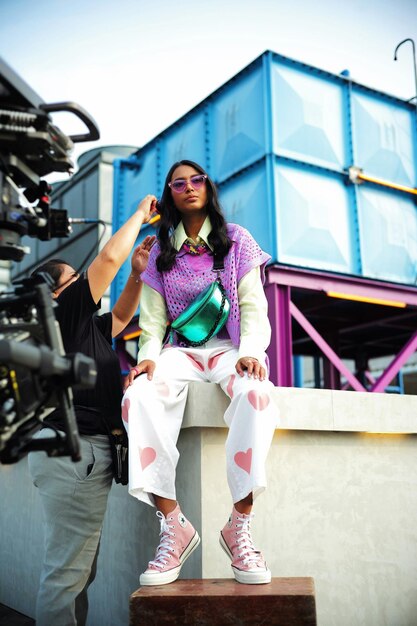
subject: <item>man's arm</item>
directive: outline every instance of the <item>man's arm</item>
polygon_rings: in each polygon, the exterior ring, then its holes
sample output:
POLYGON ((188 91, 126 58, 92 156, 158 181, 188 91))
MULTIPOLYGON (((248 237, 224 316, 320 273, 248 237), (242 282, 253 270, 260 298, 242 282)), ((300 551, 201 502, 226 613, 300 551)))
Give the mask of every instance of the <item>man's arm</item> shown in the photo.
POLYGON ((129 255, 136 240, 143 223, 149 221, 152 212, 156 206, 156 197, 152 195, 147 195, 141 202, 135 212, 119 230, 114 234, 88 268, 87 273, 92 297, 95 303, 99 301, 109 286, 118 271, 129 255))

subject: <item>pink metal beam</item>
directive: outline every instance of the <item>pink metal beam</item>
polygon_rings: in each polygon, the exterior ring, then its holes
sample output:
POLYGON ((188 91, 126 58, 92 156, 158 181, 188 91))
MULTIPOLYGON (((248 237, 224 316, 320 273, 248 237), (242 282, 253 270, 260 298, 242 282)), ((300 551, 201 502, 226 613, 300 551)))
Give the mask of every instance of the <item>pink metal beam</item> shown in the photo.
POLYGON ((352 388, 358 391, 367 391, 366 389, 357 379, 344 364, 334 351, 296 306, 293 302, 290 302, 290 310, 291 314, 316 344, 333 365, 337 368, 338 371, 346 377, 352 388))
POLYGON ((372 385, 371 390, 373 392, 383 392, 384 390, 390 383, 410 356, 417 350, 417 331, 404 346, 376 382, 372 385))
POLYGON ((284 285, 268 284, 265 289, 266 296, 268 301, 268 314, 272 329, 272 340, 268 350, 268 355, 270 363, 270 379, 276 385, 283 387, 293 387, 292 356, 292 335, 290 307, 290 287, 284 285))
MULTIPOLYGON (((330 389, 340 389, 341 384, 340 377, 340 373, 336 366, 328 359, 324 359, 323 365, 323 369, 324 387, 330 389)), ((336 333, 332 333, 333 337, 326 336, 326 340, 330 346, 334 349, 338 347, 338 337, 336 333), (331 344, 330 342, 332 339, 335 343, 331 344)))
POLYGON ((356 277, 341 275, 336 275, 324 272, 279 265, 267 267, 267 275, 268 283, 275 283, 327 293, 333 291, 385 300, 396 300, 411 305, 417 306, 417 287, 356 277))

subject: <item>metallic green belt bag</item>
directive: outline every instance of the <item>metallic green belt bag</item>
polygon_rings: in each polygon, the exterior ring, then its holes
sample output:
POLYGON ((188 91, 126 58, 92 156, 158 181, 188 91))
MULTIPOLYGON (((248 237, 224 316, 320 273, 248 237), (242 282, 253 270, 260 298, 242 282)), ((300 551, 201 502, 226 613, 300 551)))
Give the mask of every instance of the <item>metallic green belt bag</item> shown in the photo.
POLYGON ((171 324, 171 329, 175 330, 179 336, 185 340, 187 344, 196 347, 204 344, 217 334, 226 323, 230 309, 230 303, 227 298, 225 289, 219 276, 217 279, 201 292, 171 324))

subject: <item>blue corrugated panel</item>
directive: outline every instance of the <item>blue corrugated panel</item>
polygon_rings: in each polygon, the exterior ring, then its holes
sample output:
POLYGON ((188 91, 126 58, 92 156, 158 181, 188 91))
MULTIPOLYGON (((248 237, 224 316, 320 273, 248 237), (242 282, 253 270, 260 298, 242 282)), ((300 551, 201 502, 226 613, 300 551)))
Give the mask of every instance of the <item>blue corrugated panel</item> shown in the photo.
MULTIPOLYGON (((147 193, 157 193, 157 153, 154 145, 145 150, 139 157, 131 157, 127 159, 121 159, 114 162, 114 183, 113 202, 115 207, 113 221, 113 233, 118 230, 134 212, 139 202, 147 193)), ((130 258, 119 271, 111 286, 111 301, 113 305, 123 289, 130 272, 130 258)), ((144 238, 144 231, 142 229, 138 242, 144 238)))
POLYGON ((264 83, 265 79, 263 66, 259 64, 251 68, 251 72, 243 72, 239 79, 232 82, 215 94, 210 100, 212 126, 209 141, 211 151, 212 173, 213 178, 220 182, 235 173, 240 171, 263 157, 266 153, 266 132, 265 105, 264 101, 267 96, 264 83))
MULTIPOLYGON (((184 117, 178 122, 172 126, 159 138, 158 145, 160 156, 160 167, 161 175, 163 179, 173 163, 182 159, 187 155, 187 158, 201 164, 201 166, 208 169, 207 154, 207 133, 206 129, 207 123, 207 115, 205 107, 200 107, 191 114, 184 117)), ((161 180, 161 187, 158 193, 162 193, 162 188, 163 180, 161 180)))
POLYGON ((350 193, 341 176, 294 164, 282 162, 277 159, 275 167, 275 206, 281 207, 276 216, 276 225, 278 245, 276 260, 280 263, 352 274, 357 273, 357 261, 354 242, 355 236, 350 207, 350 193))
POLYGON ((219 198, 228 222, 237 223, 249 230, 261 247, 273 257, 276 262, 275 217, 274 202, 268 175, 268 162, 264 159, 253 166, 244 170, 239 174, 229 179, 219 186, 219 198))
POLYGON ((381 189, 361 186, 358 192, 358 210, 361 238, 361 255, 364 275, 372 278, 413 285, 417 284, 417 213, 415 203, 411 198, 401 196, 397 193, 381 189))
POLYGON ((344 119, 344 81, 335 77, 331 80, 313 74, 307 68, 292 64, 287 65, 274 57, 272 68, 273 134, 274 151, 278 155, 294 158, 320 166, 341 170, 349 165, 344 119))
POLYGON ((415 186, 417 181, 416 158, 416 147, 412 140, 416 121, 416 113, 405 104, 401 104, 394 100, 389 100, 376 93, 355 88, 352 93, 353 140, 354 140, 356 165, 361 168, 369 175, 407 186, 415 186))

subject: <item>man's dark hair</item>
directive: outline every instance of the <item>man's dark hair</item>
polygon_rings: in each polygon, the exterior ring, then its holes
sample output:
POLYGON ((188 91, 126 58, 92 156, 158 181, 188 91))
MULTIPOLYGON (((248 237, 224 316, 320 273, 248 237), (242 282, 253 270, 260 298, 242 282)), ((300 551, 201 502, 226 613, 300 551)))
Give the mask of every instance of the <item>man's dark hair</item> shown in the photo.
POLYGON ((60 259, 54 258, 56 259, 51 259, 36 268, 31 274, 31 276, 41 273, 48 273, 54 281, 54 289, 58 288, 58 283, 63 271, 63 265, 68 265, 67 261, 60 259))

